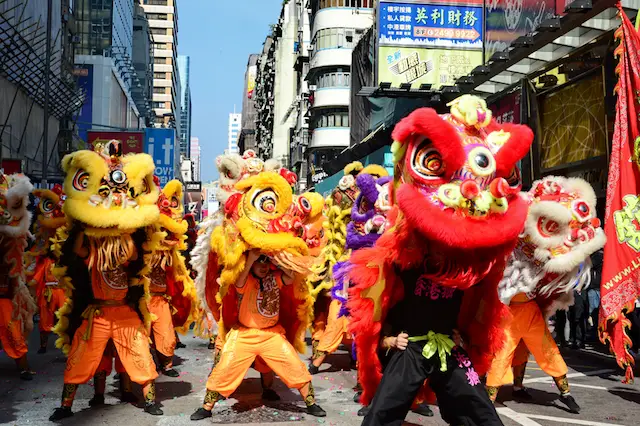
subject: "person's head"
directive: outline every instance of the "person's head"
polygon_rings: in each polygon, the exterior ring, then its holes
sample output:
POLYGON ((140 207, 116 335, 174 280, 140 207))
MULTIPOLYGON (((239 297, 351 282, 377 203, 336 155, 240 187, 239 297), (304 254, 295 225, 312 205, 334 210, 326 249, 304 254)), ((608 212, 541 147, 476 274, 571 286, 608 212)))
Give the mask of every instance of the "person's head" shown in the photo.
POLYGON ((256 277, 260 278, 264 278, 269 273, 270 269, 271 263, 268 257, 264 255, 260 255, 260 257, 256 260, 252 266, 252 272, 256 277))

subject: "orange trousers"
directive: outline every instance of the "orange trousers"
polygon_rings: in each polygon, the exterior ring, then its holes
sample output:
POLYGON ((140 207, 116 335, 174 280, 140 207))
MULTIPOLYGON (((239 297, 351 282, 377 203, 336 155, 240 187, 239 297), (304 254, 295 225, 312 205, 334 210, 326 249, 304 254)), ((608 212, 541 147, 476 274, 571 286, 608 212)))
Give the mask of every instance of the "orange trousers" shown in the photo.
POLYGON ((523 303, 513 303, 509 306, 513 315, 513 320, 505 331, 505 340, 504 347, 496 355, 487 376, 486 386, 499 387, 503 385, 512 383, 514 379, 512 369, 514 357, 517 357, 520 364, 526 361, 527 357, 522 342, 533 355, 537 363, 544 372, 552 377, 559 377, 565 375, 568 369, 542 315, 540 308, 534 300, 523 303))
POLYGON ((211 373, 207 381, 207 389, 218 392, 225 397, 229 397, 242 382, 246 373, 258 356, 261 358, 269 369, 275 372, 288 387, 294 389, 299 389, 312 380, 311 376, 303 362, 301 361, 292 345, 287 340, 282 326, 278 325, 268 329, 254 329, 242 327, 237 327, 231 330, 227 335, 220 360, 211 373))
POLYGON ((156 350, 167 358, 171 359, 174 355, 176 344, 176 337, 173 325, 171 313, 171 306, 165 297, 161 296, 153 296, 148 304, 148 308, 151 314, 155 315, 157 318, 152 324, 152 337, 155 343, 156 350))
POLYGON ((347 342, 351 341, 350 336, 347 330, 348 324, 348 320, 346 316, 338 317, 341 306, 340 302, 336 300, 332 300, 329 308, 329 312, 327 318, 327 324, 323 333, 321 334, 317 348, 317 351, 328 353, 332 353, 336 351, 339 346, 343 341, 347 342))
MULTIPOLYGON (((262 374, 267 374, 273 372, 264 361, 258 356, 257 356, 253 365, 253 368, 257 371, 262 374)), ((215 341, 216 351, 222 351, 224 344, 222 337, 218 334, 215 341)))
POLYGON ((23 357, 28 351, 25 336, 23 335, 21 330, 22 326, 21 321, 17 321, 12 318, 13 314, 13 304, 11 299, 0 299, 0 342, 4 350, 10 358, 19 359, 23 357))
POLYGON ((108 377, 111 373, 113 368, 114 357, 115 359, 115 370, 117 374, 125 373, 126 371, 120 359, 113 343, 113 341, 110 341, 107 346, 104 353, 98 368, 98 372, 104 372, 108 377))
POLYGON ((66 298, 64 290, 57 286, 47 286, 38 301, 39 313, 40 313, 39 330, 42 332, 50 332, 56 322, 55 313, 64 305, 66 298))
POLYGON ((154 379, 158 376, 149 347, 149 338, 144 326, 137 313, 128 306, 104 306, 99 308, 99 312, 93 316, 91 328, 89 330, 89 320, 85 319, 74 335, 70 352, 68 356, 64 379, 64 384, 81 384, 85 383, 94 376, 100 366, 108 341, 112 340, 123 366, 133 382, 143 385, 154 379))

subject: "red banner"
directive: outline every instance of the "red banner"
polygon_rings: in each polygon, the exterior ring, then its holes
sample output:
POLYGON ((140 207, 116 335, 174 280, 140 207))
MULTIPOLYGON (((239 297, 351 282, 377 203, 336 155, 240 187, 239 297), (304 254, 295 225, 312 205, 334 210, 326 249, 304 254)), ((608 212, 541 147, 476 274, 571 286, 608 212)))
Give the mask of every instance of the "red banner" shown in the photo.
POLYGON ((14 174, 18 174, 22 173, 22 167, 23 163, 22 160, 16 159, 3 159, 2 162, 1 167, 6 175, 14 174))
POLYGON ((626 370, 625 383, 633 382, 633 371, 634 357, 628 352, 632 342, 627 334, 630 322, 625 316, 634 310, 635 301, 640 295, 640 163, 635 146, 640 142, 638 124, 638 114, 640 106, 640 37, 618 2, 622 24, 615 34, 620 43, 614 53, 620 58, 616 71, 619 75, 619 81, 616 89, 618 96, 609 175, 605 219, 605 232, 607 236, 607 243, 604 250, 604 261, 601 285, 601 299, 599 332, 602 343, 608 342, 619 365, 626 370))
POLYGON ((117 140, 121 142, 124 154, 135 153, 140 153, 144 152, 143 146, 144 136, 143 132, 93 131, 87 131, 89 149, 93 149, 94 144, 102 142, 105 143, 111 140, 117 140))

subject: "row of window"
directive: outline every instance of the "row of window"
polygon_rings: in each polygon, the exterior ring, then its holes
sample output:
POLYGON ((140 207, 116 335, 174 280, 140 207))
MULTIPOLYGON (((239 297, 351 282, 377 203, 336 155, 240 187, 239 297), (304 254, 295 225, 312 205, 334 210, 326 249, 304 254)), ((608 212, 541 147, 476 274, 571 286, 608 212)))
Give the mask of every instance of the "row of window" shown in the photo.
POLYGON ((315 46, 315 50, 342 48, 354 48, 356 43, 354 35, 355 31, 356 30, 343 28, 328 28, 326 29, 322 29, 317 31, 312 44, 315 46))
POLYGON ((159 35, 168 35, 168 29, 166 28, 151 28, 150 30, 152 34, 159 35))
POLYGON ((167 94, 166 87, 154 87, 153 89, 153 93, 158 94, 167 94))
POLYGON ((319 0, 319 9, 327 8, 332 7, 352 7, 373 8, 374 0, 319 0))
POLYGON ((317 89, 325 88, 346 87, 350 87, 350 72, 343 72, 341 68, 334 72, 327 72, 319 75, 316 79, 315 85, 317 86, 317 89))
POLYGON ((162 6, 166 6, 168 5, 168 1, 166 0, 144 0, 143 4, 154 5, 162 6))
POLYGON ((154 57, 154 64, 171 64, 170 59, 172 58, 158 57, 154 57))
POLYGON ((312 121, 312 128, 341 127, 349 127, 349 115, 348 111, 340 110, 336 110, 330 109, 316 115, 312 121))
POLYGON ((167 14, 155 13, 147 13, 146 15, 147 19, 152 20, 166 20, 168 19, 168 15, 167 14))

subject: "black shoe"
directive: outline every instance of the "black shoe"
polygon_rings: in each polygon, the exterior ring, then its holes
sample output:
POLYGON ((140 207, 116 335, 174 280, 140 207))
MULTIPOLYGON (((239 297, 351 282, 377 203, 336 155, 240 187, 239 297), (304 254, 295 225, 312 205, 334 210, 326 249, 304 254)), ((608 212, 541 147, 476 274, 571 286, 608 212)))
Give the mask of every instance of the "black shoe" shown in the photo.
POLYGON ((326 412, 317 404, 312 404, 314 405, 307 406, 306 410, 307 414, 311 415, 315 417, 326 417, 326 412))
POLYGON ((212 417, 212 412, 201 407, 200 406, 189 418, 193 421, 203 420, 203 419, 212 417))
POLYGON ((264 389, 262 395, 262 399, 268 401, 278 401, 281 399, 277 393, 272 389, 264 389))
POLYGON ((313 375, 318 374, 319 372, 319 367, 314 366, 312 363, 310 363, 308 369, 310 374, 313 375))
POLYGON ((120 400, 121 402, 128 403, 136 404, 138 402, 138 398, 131 392, 123 392, 121 395, 120 400))
POLYGON ((353 398, 354 403, 359 403, 361 398, 362 392, 356 392, 353 398))
POLYGON ((215 343, 209 343, 208 345, 208 349, 210 350, 214 350, 215 348, 215 343))
POLYGON ((524 401, 529 401, 533 399, 533 398, 526 388, 521 388, 523 389, 514 390, 512 393, 513 398, 517 400, 524 401))
POLYGON ((416 409, 412 410, 413 412, 422 416, 429 417, 433 417, 434 415, 433 411, 430 408, 427 404, 420 404, 416 409))
POLYGON ((564 403, 569 409, 571 413, 578 414, 580 414, 579 413, 581 409, 580 407, 575 400, 572 395, 561 395, 560 397, 560 401, 564 403))
POLYGON ((100 406, 105 404, 105 399, 104 395, 96 394, 95 394, 93 398, 89 401, 89 406, 92 407, 100 406))
POLYGON ((186 345, 185 344, 181 342, 177 342, 176 345, 176 349, 181 349, 186 348, 186 345))
POLYGON ((164 414, 157 403, 155 402, 145 402, 144 411, 149 414, 156 416, 159 416, 164 414))
POLYGON ((54 413, 49 417, 49 421, 54 422, 56 422, 69 417, 73 416, 73 413, 69 407, 60 407, 55 409, 54 413))
POLYGON ((357 413, 357 414, 359 417, 363 417, 367 415, 370 409, 370 407, 368 406, 363 406, 357 413))
POLYGON ((45 354, 47 352, 47 348, 45 347, 40 347, 38 351, 36 352, 39 354, 45 354))
POLYGON ((20 379, 25 381, 29 381, 33 380, 33 375, 30 371, 26 370, 21 372, 20 373, 20 379))
POLYGON ((170 369, 168 370, 164 370, 162 373, 165 375, 169 377, 179 377, 180 374, 174 369, 170 369))

